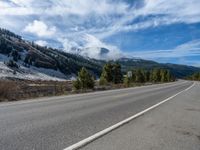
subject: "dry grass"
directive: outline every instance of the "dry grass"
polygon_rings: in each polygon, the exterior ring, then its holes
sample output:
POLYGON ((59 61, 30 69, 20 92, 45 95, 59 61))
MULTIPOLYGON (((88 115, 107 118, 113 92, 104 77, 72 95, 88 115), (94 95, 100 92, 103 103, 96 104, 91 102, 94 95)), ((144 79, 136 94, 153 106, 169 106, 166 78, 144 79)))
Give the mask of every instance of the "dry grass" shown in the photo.
POLYGON ((16 100, 15 95, 15 94, 18 90, 18 87, 16 83, 12 81, 1 81, 0 79, 0 101, 7 101, 16 100))
POLYGON ((71 92, 72 88, 72 83, 69 81, 41 81, 19 80, 14 80, 11 79, 7 80, 0 80, 0 101, 9 101, 27 99, 41 97, 48 96, 52 96, 68 94, 71 92))
MULTIPOLYGON (((47 96, 52 96, 70 94, 77 93, 81 93, 84 91, 73 92, 72 89, 72 81, 44 81, 36 80, 38 81, 22 80, 15 80, 9 79, 7 80, 0 80, 0 102, 3 101, 9 101, 26 99, 42 97, 47 96)), ((106 90, 117 89, 121 88, 125 88, 125 85, 123 84, 110 84, 106 86, 99 86, 98 82, 96 82, 94 90, 88 90, 83 92, 87 92, 98 91, 106 90)), ((145 84, 134 84, 129 87, 140 86, 145 84)))

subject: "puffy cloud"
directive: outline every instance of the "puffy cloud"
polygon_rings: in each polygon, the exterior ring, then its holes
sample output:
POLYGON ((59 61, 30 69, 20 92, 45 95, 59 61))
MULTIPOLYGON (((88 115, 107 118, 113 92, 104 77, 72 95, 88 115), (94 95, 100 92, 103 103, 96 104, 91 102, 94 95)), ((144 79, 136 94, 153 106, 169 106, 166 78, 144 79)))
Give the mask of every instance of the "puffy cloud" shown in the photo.
MULTIPOLYGON (((18 28, 18 33, 24 29, 25 33, 31 33, 37 35, 38 37, 51 38, 60 42, 66 51, 71 52, 73 51, 74 47, 84 49, 81 53, 90 57, 99 58, 100 49, 97 47, 103 47, 111 50, 105 55, 109 58, 117 58, 121 53, 120 49, 110 44, 103 42, 105 38, 107 38, 121 32, 136 31, 158 26, 169 25, 177 23, 183 23, 187 24, 198 23, 200 22, 200 0, 194 0, 185 1, 181 0, 148 0, 134 1, 110 0, 61 0, 57 1, 49 0, 36 1, 30 0, 5 0, 0 2, 0 18, 1 20, 0 25, 3 27, 9 27, 10 29, 14 29, 18 28), (133 4, 138 3, 140 4, 133 4)), ((168 51, 162 50, 157 50, 158 53, 167 54, 164 56, 169 56, 168 51)), ((144 56, 149 57, 155 55, 153 50, 153 55, 149 52, 144 52, 144 56)), ((170 56, 174 56, 177 55, 176 51, 181 48, 176 47, 170 56)), ((181 54, 188 54, 185 49, 178 53, 181 54)), ((193 53, 188 55, 195 54, 193 53)))
POLYGON ((174 3, 174 0, 143 0, 136 3, 142 3, 137 6, 132 4, 125 1, 101 0, 64 0, 56 1, 46 0, 36 3, 31 0, 12 0, 10 1, 6 1, 0 2, 0 11, 0 16, 21 16, 23 15, 31 17, 33 15, 39 18, 43 18, 51 19, 53 24, 54 23, 60 22, 62 26, 71 29, 82 29, 80 30, 75 30, 70 32, 87 33, 91 34, 101 39, 111 36, 119 32, 123 32, 134 31, 156 26, 172 24, 177 23, 193 23, 200 22, 200 1, 198 0, 182 1, 184 0, 176 0, 174 3), (139 21, 133 22, 139 17, 146 18, 139 21), (148 16, 152 16, 149 19, 148 16))
POLYGON ((36 42, 35 40, 35 43, 41 46, 47 46, 48 44, 48 42, 46 41, 41 40, 37 40, 36 42))
POLYGON ((24 31, 27 32, 35 34, 40 37, 49 37, 55 34, 56 30, 56 27, 55 26, 51 27, 48 27, 44 22, 36 20, 32 21, 34 22, 28 24, 25 28, 24 31))
MULTIPOLYGON (((64 51, 69 52, 73 52, 72 49, 75 48, 79 48, 79 46, 75 41, 71 41, 66 38, 58 38, 58 41, 61 43, 64 50, 64 51)), ((75 54, 75 51, 74 52, 75 54)))
POLYGON ((82 55, 88 57, 98 59, 105 59, 103 60, 115 59, 119 58, 122 56, 122 52, 115 46, 107 44, 101 41, 97 38, 91 35, 87 34, 85 34, 85 35, 80 38, 82 39, 78 39, 81 41, 81 44, 79 44, 73 41, 69 41, 68 39, 60 39, 60 41, 63 45, 65 51, 82 55))
POLYGON ((94 36, 87 34, 84 37, 85 44, 84 45, 84 51, 83 49, 82 54, 88 56, 92 58, 101 59, 116 59, 121 57, 122 56, 122 52, 115 46, 108 44, 105 43, 101 41, 97 38, 94 36))

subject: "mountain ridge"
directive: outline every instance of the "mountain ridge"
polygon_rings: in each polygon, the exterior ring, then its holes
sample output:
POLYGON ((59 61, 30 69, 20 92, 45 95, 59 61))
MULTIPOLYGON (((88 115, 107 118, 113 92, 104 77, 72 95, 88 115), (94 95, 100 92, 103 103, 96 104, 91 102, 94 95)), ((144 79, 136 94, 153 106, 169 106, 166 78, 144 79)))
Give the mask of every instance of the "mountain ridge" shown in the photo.
MULTIPOLYGON (((50 47, 46 47, 40 46, 32 42, 24 40, 21 36, 17 35, 16 34, 5 29, 0 29, 0 55, 1 53, 0 60, 1 64, 0 70, 0 74, 3 74, 3 68, 8 67, 7 69, 16 74, 23 78, 24 74, 19 74, 25 70, 25 72, 30 72, 35 68, 36 73, 44 73, 44 75, 50 76, 50 79, 53 79, 55 76, 55 79, 70 79, 76 77, 78 71, 83 67, 89 70, 94 76, 98 78, 101 72, 103 65, 109 61, 103 60, 99 60, 92 58, 82 56, 78 54, 69 53, 56 49, 50 47), (13 61, 19 68, 14 67, 9 65, 10 61, 13 61), (55 73, 52 75, 53 71, 55 73)), ((200 70, 200 68, 196 67, 183 65, 173 64, 168 63, 164 64, 149 60, 146 60, 138 58, 127 58, 123 57, 116 60, 110 60, 109 62, 113 63, 117 62, 122 65, 122 70, 124 73, 129 70, 140 68, 150 70, 154 68, 162 68, 170 70, 177 78, 181 78, 187 76, 196 72, 200 70)), ((101 47, 95 47, 99 49, 99 54, 103 56, 107 54, 109 51, 108 49, 101 47)), ((40 79, 39 77, 35 79, 40 79)))

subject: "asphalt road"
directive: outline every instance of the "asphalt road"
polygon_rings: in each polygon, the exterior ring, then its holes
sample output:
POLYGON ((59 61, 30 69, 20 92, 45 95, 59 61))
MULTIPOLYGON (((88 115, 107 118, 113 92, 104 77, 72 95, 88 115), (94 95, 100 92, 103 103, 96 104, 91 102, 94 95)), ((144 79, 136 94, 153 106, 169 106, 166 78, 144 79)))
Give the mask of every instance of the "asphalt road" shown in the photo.
POLYGON ((193 87, 188 90, 183 92, 164 104, 150 111, 141 117, 137 118, 125 125, 94 141, 81 149, 82 150, 145 150, 200 150, 200 83, 196 83, 193 87))
POLYGON ((37 99, 39 100, 32 100, 8 103, 0 103, 0 150, 56 150, 63 149, 106 128, 155 104, 187 88, 192 85, 192 82, 178 81, 179 82, 165 84, 148 86, 144 87, 116 90, 101 92, 60 97, 37 99))

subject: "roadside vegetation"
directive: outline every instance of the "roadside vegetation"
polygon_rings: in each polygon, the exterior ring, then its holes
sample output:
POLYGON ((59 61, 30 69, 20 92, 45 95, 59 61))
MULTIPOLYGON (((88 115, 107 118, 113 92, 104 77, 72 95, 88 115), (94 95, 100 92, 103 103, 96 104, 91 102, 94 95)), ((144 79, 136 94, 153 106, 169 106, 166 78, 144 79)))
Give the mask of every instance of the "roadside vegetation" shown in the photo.
POLYGON ((186 79, 189 80, 200 81, 200 72, 196 72, 198 73, 194 73, 193 75, 187 77, 186 79))
POLYGON ((73 82, 73 87, 76 91, 77 90, 85 91, 89 89, 93 89, 95 84, 94 78, 92 76, 87 70, 83 67, 78 74, 77 80, 73 82))
POLYGON ((97 77, 84 67, 78 72, 77 79, 74 81, 40 81, 20 80, 14 79, 0 80, 0 101, 9 101, 23 99, 27 99, 46 96, 53 96, 71 94, 75 93, 96 91, 122 88, 159 83, 171 82, 175 80, 170 71, 163 69, 146 70, 142 69, 138 69, 132 70, 126 73, 122 72, 122 68, 120 64, 116 63, 106 63, 102 69, 102 73, 101 73, 100 77, 97 77), (95 78, 99 78, 96 81, 95 78))
POLYGON ((17 92, 18 87, 16 83, 15 82, 4 80, 6 81, 0 81, 0 102, 3 101, 7 101, 14 100, 14 98, 13 94, 17 92))
POLYGON ((136 69, 138 70, 134 70, 127 73, 127 75, 125 75, 124 82, 125 86, 128 87, 132 86, 136 84, 140 84, 151 83, 151 84, 160 83, 172 82, 176 80, 175 79, 172 74, 171 74, 169 70, 161 69, 155 69, 148 71, 150 70, 136 69))
POLYGON ((115 64, 107 63, 109 64, 105 64, 102 71, 99 82, 100 85, 106 85, 110 83, 117 84, 118 84, 122 83, 123 79, 122 76, 123 78, 121 70, 121 65, 117 63, 115 64))
POLYGON ((117 87, 119 88, 130 87, 148 84, 162 83, 171 82, 175 81, 175 79, 169 70, 162 69, 158 69, 148 70, 138 69, 130 71, 125 75, 123 75, 121 67, 121 65, 117 63, 107 63, 103 67, 101 75, 98 81, 94 82, 94 77, 84 68, 83 67, 79 73, 78 72, 78 77, 76 81, 73 82, 73 89, 77 91, 85 91, 97 89, 112 89, 117 87), (105 88, 100 88, 103 87, 105 88))
POLYGON ((72 87, 72 82, 70 81, 48 81, 34 80, 36 81, 27 80, 7 79, 3 79, 5 80, 0 80, 0 102, 3 101, 13 101, 17 100, 34 98, 48 96, 56 96, 70 94, 72 87))

